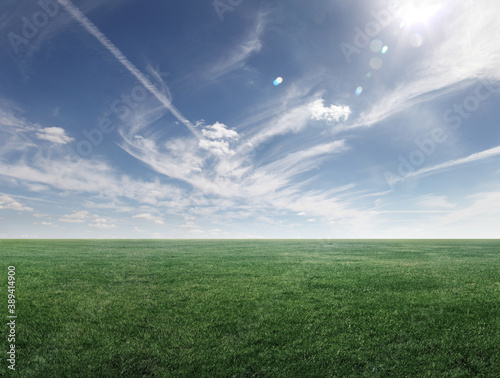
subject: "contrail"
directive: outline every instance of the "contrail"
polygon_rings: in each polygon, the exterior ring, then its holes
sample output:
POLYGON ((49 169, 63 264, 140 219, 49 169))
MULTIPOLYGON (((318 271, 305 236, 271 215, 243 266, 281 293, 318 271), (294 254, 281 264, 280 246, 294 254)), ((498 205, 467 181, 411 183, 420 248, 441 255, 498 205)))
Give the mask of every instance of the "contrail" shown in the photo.
POLYGON ((92 35, 134 76, 139 80, 148 91, 158 99, 163 106, 167 109, 199 139, 200 135, 191 122, 184 117, 172 104, 148 79, 145 75, 134 66, 126 57, 83 13, 69 0, 57 0, 59 4, 63 7, 92 35))
POLYGON ((489 158, 495 156, 500 155, 500 146, 498 146, 493 148, 476 153, 470 155, 464 158, 461 158, 436 165, 428 168, 424 168, 408 174, 401 179, 403 180, 409 178, 417 177, 422 175, 426 176, 446 169, 465 164, 470 163, 489 158))

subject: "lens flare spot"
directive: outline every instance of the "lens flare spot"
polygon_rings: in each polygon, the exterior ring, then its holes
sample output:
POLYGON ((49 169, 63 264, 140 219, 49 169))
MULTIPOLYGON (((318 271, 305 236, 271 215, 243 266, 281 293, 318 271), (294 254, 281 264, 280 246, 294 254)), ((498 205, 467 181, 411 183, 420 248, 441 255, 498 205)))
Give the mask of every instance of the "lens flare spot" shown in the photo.
POLYGON ((379 70, 382 66, 383 62, 381 58, 375 57, 371 59, 370 58, 369 66, 374 70, 379 70))
POLYGON ((370 44, 370 47, 371 51, 375 53, 380 52, 383 46, 383 45, 382 41, 378 39, 374 39, 370 44))
POLYGON ((383 46, 383 47, 381 51, 382 54, 385 54, 388 50, 389 49, 387 45, 383 46))
POLYGON ((423 41, 423 37, 418 33, 413 33, 409 38, 409 42, 412 47, 419 47, 422 45, 423 41))
POLYGON ((369 71, 366 75, 367 78, 371 78, 372 77, 372 73, 370 72, 369 71))
POLYGON ((282 77, 278 77, 274 80, 273 84, 276 86, 280 85, 283 81, 283 78, 282 77))
POLYGON ((363 91, 363 88, 359 86, 359 87, 356 88, 355 93, 358 97, 363 91))

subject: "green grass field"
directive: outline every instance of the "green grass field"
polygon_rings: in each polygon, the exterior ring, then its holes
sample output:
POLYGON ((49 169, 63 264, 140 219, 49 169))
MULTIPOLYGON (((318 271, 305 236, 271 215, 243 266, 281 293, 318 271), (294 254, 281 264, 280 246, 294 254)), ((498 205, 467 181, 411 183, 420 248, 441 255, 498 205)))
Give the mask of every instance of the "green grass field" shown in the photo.
MULTIPOLYGON (((14 265, 16 269, 16 372, 10 371, 3 356, 0 375, 35 377, 177 376, 182 377, 307 377, 350 376, 382 377, 391 376, 424 377, 500 377, 500 241, 435 240, 429 241, 250 240, 218 241, 187 240, 153 241, 42 240, 34 241, 0 240, 1 273, 4 281, 1 309, 5 320, 7 315, 7 266, 14 265)), ((1 354, 6 356, 8 328, 4 319, 1 354)))

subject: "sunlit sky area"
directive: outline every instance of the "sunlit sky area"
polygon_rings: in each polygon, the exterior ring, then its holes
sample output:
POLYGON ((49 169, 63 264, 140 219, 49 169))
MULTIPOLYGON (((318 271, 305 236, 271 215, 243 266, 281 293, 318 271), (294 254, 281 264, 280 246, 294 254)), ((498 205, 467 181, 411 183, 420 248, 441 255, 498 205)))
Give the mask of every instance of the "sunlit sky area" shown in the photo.
POLYGON ((206 0, 162 1, 144 0, 2 0, 0 10, 0 238, 500 238, 500 3, 496 0, 381 1, 363 0, 206 0))

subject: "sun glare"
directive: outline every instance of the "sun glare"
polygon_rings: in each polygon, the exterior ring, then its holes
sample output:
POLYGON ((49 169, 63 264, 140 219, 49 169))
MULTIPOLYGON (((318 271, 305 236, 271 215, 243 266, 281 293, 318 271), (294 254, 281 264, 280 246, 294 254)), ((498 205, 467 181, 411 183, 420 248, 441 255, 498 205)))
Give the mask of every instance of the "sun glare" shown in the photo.
POLYGON ((427 24, 435 13, 441 8, 438 6, 433 5, 422 7, 418 7, 413 5, 409 5, 402 9, 398 16, 402 19, 402 26, 409 26, 415 24, 422 23, 427 24))

